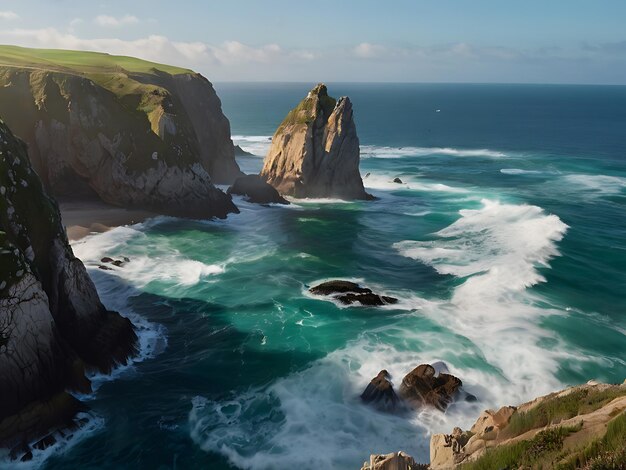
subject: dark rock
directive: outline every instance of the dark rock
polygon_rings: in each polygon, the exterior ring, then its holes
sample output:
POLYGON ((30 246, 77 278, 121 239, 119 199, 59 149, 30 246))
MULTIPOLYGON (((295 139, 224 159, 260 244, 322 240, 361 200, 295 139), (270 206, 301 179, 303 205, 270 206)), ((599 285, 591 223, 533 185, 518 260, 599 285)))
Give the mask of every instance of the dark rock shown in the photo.
POLYGON ((428 364, 422 364, 406 375, 403 380, 399 390, 400 396, 413 404, 417 406, 434 406, 440 410, 444 411, 453 400, 455 395, 462 385, 462 381, 456 377, 445 373, 436 374, 435 368, 428 364))
POLYGON ((393 182, 399 184, 403 184, 403 182, 400 178, 396 177, 397 178, 394 178, 393 182))
POLYGON ((124 262, 130 262, 130 258, 129 258, 125 256, 126 257, 123 257, 124 262))
POLYGON ((255 155, 251 153, 244 150, 238 145, 234 145, 234 153, 235 157, 248 156, 253 156, 255 155))
POLYGON ((122 267, 124 263, 123 261, 119 260, 115 260, 110 264, 112 264, 118 267, 122 267))
POLYGON ((357 302, 365 306, 379 306, 397 303, 398 299, 392 297, 379 295, 372 292, 371 289, 360 286, 354 282, 339 280, 334 280, 320 284, 309 289, 310 292, 317 295, 331 296, 345 305, 350 305, 357 302))
POLYGON ((99 265, 98 268, 102 270, 110 271, 114 270, 113 269, 107 266, 101 265, 99 265))
POLYGON ((112 258, 108 257, 104 257, 99 260, 103 263, 110 263, 114 261, 112 258))
POLYGON ((389 411, 393 410, 399 405, 399 399, 394 390, 393 391, 393 386, 389 379, 390 377, 386 370, 381 370, 377 376, 373 378, 361 395, 361 399, 366 403, 370 403, 389 411))
POLYGON ((56 438, 52 435, 48 435, 36 442, 33 446, 35 449, 44 450, 49 447, 53 445, 57 442, 56 438))
POLYGON ((276 189, 266 182, 258 175, 246 175, 236 179, 232 186, 227 190, 228 194, 242 195, 247 196, 247 200, 254 203, 264 204, 275 203, 288 205, 290 203, 280 195, 276 189))

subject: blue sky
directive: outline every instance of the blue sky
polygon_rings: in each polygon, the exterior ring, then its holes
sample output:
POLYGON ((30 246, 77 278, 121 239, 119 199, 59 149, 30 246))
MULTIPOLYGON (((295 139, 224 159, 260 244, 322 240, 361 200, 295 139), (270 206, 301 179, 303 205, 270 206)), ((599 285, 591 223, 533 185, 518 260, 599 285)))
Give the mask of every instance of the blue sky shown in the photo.
POLYGON ((0 0, 0 42, 27 46, 94 50, 129 55, 193 68, 215 81, 377 81, 468 82, 594 83, 626 84, 626 0, 464 0, 351 0, 318 0, 314 2, 278 0, 255 1, 235 0, 152 1, 0 0))

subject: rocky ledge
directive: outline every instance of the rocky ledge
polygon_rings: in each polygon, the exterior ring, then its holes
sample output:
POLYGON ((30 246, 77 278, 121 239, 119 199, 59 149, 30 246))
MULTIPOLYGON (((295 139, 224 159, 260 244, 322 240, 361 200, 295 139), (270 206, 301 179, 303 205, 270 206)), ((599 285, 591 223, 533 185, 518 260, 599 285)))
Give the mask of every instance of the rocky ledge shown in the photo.
POLYGON ((359 169, 360 153, 359 142, 353 117, 352 103, 346 96, 337 100, 329 96, 325 85, 319 84, 288 114, 275 133, 261 173, 262 177, 282 194, 300 198, 339 198, 348 200, 373 198, 365 192, 359 169))
POLYGON ((356 283, 348 281, 338 280, 331 280, 308 289, 312 294, 331 297, 345 305, 350 305, 358 303, 364 306, 380 306, 397 303, 398 299, 392 297, 380 295, 373 293, 371 289, 363 287, 356 283))
POLYGON ((50 429, 80 425, 72 420, 82 406, 66 390, 90 393, 90 383, 86 376, 87 371, 110 373, 115 366, 122 364, 137 353, 137 338, 132 323, 118 313, 109 311, 103 306, 82 262, 74 256, 63 227, 56 202, 46 194, 38 177, 31 167, 24 143, 15 138, 5 124, 0 120, 0 397, 0 447, 12 449, 13 458, 28 459, 29 449, 27 442, 38 439, 40 448, 50 445, 54 439, 46 434, 50 429))
POLYGON ((287 205, 291 204, 287 200, 280 195, 276 189, 267 183, 258 175, 246 175, 236 179, 232 186, 228 189, 227 193, 232 194, 245 196, 248 201, 251 202, 261 204, 268 204, 273 203, 287 205))

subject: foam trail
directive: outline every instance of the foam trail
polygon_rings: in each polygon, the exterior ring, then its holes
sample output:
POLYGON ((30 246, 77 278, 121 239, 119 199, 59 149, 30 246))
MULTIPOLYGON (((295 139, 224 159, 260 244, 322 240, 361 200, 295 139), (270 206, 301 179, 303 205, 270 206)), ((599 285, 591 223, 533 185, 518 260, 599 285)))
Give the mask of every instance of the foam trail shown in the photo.
POLYGON ((436 147, 392 147, 369 145, 363 145, 361 148, 361 158, 371 158, 390 159, 401 158, 409 156, 431 156, 436 155, 466 157, 477 157, 500 158, 505 157, 508 155, 499 151, 488 149, 463 149, 436 147))
POLYGON ((259 157, 264 157, 267 153, 271 145, 271 136, 257 136, 237 135, 233 135, 232 138, 234 144, 240 146, 245 151, 259 157))
POLYGON ((626 178, 607 175, 571 174, 563 177, 566 187, 577 192, 581 192, 596 195, 605 195, 618 194, 626 190, 626 178))
POLYGON ((397 183, 393 181, 395 176, 391 174, 377 173, 370 173, 363 181, 365 188, 385 191, 412 190, 412 191, 454 193, 469 193, 468 189, 459 187, 451 186, 441 183, 436 183, 431 181, 423 180, 413 176, 402 176, 403 183, 397 183))

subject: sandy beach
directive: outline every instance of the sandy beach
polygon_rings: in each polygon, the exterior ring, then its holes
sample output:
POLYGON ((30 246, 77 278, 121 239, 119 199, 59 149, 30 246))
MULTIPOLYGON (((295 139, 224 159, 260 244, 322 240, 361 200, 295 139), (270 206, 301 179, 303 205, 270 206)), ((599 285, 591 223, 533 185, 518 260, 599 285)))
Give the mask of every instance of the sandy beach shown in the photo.
POLYGON ((127 209, 107 204, 101 201, 93 200, 87 200, 78 202, 59 201, 59 207, 61 212, 63 225, 66 227, 67 235, 70 240, 78 240, 92 233, 101 233, 109 230, 117 226, 128 225, 141 222, 148 218, 158 215, 148 211, 136 209, 127 209))

